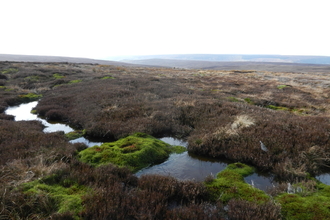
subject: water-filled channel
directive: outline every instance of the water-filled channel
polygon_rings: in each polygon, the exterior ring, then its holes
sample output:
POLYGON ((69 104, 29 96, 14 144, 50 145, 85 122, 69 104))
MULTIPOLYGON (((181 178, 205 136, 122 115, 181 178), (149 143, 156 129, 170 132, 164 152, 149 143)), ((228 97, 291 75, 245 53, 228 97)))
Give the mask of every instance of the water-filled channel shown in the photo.
MULTIPOLYGON (((48 121, 44 119, 39 117, 35 114, 32 114, 31 111, 38 103, 38 101, 33 101, 35 102, 25 103, 18 106, 10 107, 5 111, 6 114, 15 116, 15 120, 17 121, 26 120, 37 120, 41 122, 45 127, 44 132, 46 133, 59 131, 63 131, 64 133, 68 133, 74 131, 74 129, 67 125, 62 123, 48 121)), ((80 142, 84 143, 88 146, 100 145, 103 143, 101 142, 94 142, 87 139, 83 137, 79 138, 71 141, 69 141, 73 143, 80 142)))
MULTIPOLYGON (((168 160, 162 163, 145 168, 136 173, 137 177, 146 174, 158 174, 172 176, 178 179, 183 180, 191 179, 198 181, 202 181, 209 175, 215 175, 227 166, 228 162, 215 159, 206 158, 194 155, 187 152, 179 154, 171 154, 168 160)), ((37 120, 42 122, 45 126, 44 132, 51 132, 62 131, 67 133, 75 130, 66 124, 49 122, 44 119, 40 118, 36 115, 31 113, 31 111, 38 103, 37 101, 17 106, 8 108, 5 113, 14 116, 16 121, 25 120, 37 120)), ((258 188, 264 190, 274 184, 272 176, 265 174, 255 173, 245 178, 246 183, 252 184, 258 188)), ((169 137, 163 137, 161 140, 172 145, 176 145, 187 146, 187 143, 183 141, 169 137)), ((83 137, 82 137, 71 141, 72 143, 81 142, 89 146, 100 145, 103 143, 101 142, 90 141, 83 137)), ((326 184, 330 184, 330 174, 323 174, 316 178, 326 184)))

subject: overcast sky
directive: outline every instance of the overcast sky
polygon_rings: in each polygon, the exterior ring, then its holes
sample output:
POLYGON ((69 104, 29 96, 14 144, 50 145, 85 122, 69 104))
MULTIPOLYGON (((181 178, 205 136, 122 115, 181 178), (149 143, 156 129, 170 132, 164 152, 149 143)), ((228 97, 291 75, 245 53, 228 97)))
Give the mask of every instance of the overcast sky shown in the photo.
POLYGON ((110 56, 125 55, 185 54, 270 54, 293 55, 321 55, 330 56, 330 35, 329 26, 330 16, 329 9, 330 2, 325 0, 196 0, 94 0, 0 0, 0 54, 51 55, 96 58, 105 58, 110 56))

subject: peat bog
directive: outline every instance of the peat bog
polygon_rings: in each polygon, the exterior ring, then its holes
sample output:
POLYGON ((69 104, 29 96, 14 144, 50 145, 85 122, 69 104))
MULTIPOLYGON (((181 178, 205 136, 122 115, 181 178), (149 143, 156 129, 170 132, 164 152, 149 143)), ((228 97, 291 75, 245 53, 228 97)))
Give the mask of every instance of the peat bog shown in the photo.
POLYGON ((300 219, 325 219, 329 217, 329 187, 315 180, 315 176, 329 171, 330 161, 329 85, 328 73, 319 72, 307 73, 274 72, 249 70, 243 71, 234 71, 131 67, 89 64, 0 62, 0 219, 36 219, 41 218, 64 219, 249 219, 294 219, 298 212, 300 219), (14 121, 12 116, 4 114, 7 107, 40 99, 33 112, 50 120, 65 122, 76 130, 81 130, 86 137, 106 140, 112 142, 139 132, 159 138, 169 136, 186 140, 188 152, 211 158, 224 158, 236 163, 230 166, 215 176, 206 178, 204 182, 180 181, 172 177, 156 175, 143 175, 137 178, 128 167, 118 167, 112 164, 97 166, 81 162, 78 155, 88 146, 80 143, 70 143, 68 137, 62 132, 43 133, 44 125, 38 121, 14 121), (265 192, 261 192, 244 182, 245 166, 255 170, 271 173, 281 184, 265 192), (261 150, 260 141, 267 147, 267 151, 261 150), (66 210, 62 204, 68 204, 71 208, 66 210), (316 197, 321 198, 319 205, 316 201, 316 197))

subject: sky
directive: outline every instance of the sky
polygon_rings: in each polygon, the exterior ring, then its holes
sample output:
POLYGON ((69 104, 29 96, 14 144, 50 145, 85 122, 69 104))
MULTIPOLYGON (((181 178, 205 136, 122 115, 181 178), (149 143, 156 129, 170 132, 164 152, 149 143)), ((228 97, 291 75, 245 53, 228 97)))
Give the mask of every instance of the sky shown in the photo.
POLYGON ((0 0, 0 54, 48 55, 59 56, 81 57, 103 59, 113 56, 134 55, 185 54, 268 54, 291 55, 315 55, 330 56, 330 36, 329 25, 330 17, 328 0, 203 0, 197 1, 191 0, 64 0, 0 0))

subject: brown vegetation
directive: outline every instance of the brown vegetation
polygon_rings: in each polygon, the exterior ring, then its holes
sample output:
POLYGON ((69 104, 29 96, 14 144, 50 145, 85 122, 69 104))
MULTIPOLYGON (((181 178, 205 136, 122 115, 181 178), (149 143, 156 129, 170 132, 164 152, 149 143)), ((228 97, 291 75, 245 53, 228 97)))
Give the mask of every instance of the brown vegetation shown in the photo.
MULTIPOLYGON (((49 119, 63 121, 79 129, 84 129, 87 136, 96 138, 117 139, 136 132, 142 132, 159 137, 167 135, 188 139, 188 150, 196 154, 217 158, 224 158, 254 165, 258 169, 270 171, 283 180, 305 179, 307 171, 313 176, 330 167, 329 87, 323 80, 325 75, 321 73, 310 74, 245 71, 192 70, 161 68, 122 67, 86 64, 52 63, 22 63, 0 62, 0 212, 0 216, 15 219, 44 218, 51 215, 53 219, 70 218, 70 213, 57 214, 50 197, 30 197, 14 187, 26 182, 52 174, 57 174, 56 182, 66 179, 92 188, 94 193, 84 197, 85 210, 79 214, 82 218, 93 219, 223 219, 225 211, 222 206, 209 200, 207 191, 202 184, 188 181, 182 182, 170 177, 156 176, 144 176, 138 179, 126 169, 120 169, 111 165, 94 168, 76 161, 74 155, 86 146, 79 144, 69 144, 62 133, 43 134, 41 125, 38 121, 22 122, 14 122, 13 118, 4 114, 5 108, 23 102, 19 95, 42 93, 43 97, 36 108, 38 114, 49 119), (263 151, 260 146, 261 140, 269 151, 263 151)), ((248 202, 236 200, 229 204, 228 216, 232 219, 241 219, 241 215, 269 216, 269 219, 278 219, 278 205, 269 203, 261 207, 248 202), (238 209, 242 212, 232 211, 238 209)))
MULTIPOLYGON (((201 155, 216 157, 222 157, 237 161, 249 163, 263 170, 269 170, 286 179, 303 176, 308 172, 313 175, 329 165, 328 144, 329 135, 328 112, 328 93, 329 89, 320 87, 307 90, 308 84, 299 86, 296 84, 283 86, 275 81, 256 78, 257 73, 250 71, 223 72, 209 71, 161 69, 132 69, 128 68, 114 69, 100 65, 98 73, 110 72, 113 79, 93 79, 74 84, 63 85, 45 93, 37 108, 39 114, 48 118, 67 121, 72 125, 80 129, 86 129, 87 136, 102 138, 117 139, 137 131, 147 133, 156 136, 170 135, 178 137, 187 137, 189 144, 188 151, 201 155), (240 125, 246 121, 236 122, 237 118, 245 115, 254 122, 248 126, 240 125), (317 155, 309 156, 310 149, 314 146, 318 146, 317 155), (267 153, 259 149, 261 140, 269 149, 267 153)), ((294 79, 296 74, 287 74, 287 78, 294 79)), ((273 73, 280 78, 282 74, 273 73)))

